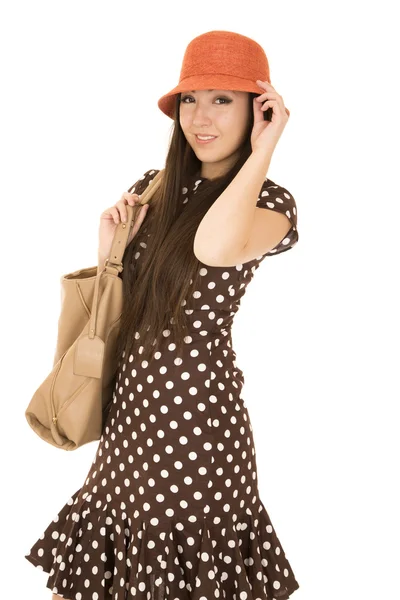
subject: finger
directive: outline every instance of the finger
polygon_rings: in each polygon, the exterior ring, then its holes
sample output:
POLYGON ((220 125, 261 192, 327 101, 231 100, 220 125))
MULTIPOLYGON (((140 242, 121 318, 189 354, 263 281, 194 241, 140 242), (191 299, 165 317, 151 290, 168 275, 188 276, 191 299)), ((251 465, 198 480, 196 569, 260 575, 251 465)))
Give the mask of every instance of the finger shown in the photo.
POLYGON ((139 195, 137 194, 131 194, 127 193, 128 195, 128 197, 132 198, 135 202, 139 201, 139 195))
POLYGON ((287 113, 287 109, 284 107, 283 102, 282 102, 275 100, 269 100, 265 102, 261 108, 262 111, 268 110, 268 108, 272 107, 274 111, 278 108, 277 107, 284 109, 287 113))
POLYGON ((121 219, 123 222, 127 222, 128 214, 126 207, 126 203, 123 201, 119 201, 116 205, 119 211, 121 218, 121 219))
POLYGON ((277 103, 275 100, 266 100, 262 106, 261 105, 261 110, 263 111, 268 110, 268 108, 272 107, 278 104, 277 103))
POLYGON ((263 87, 269 89, 275 89, 272 85, 272 84, 267 81, 257 80, 256 79, 256 83, 261 87, 263 87))
POLYGON ((254 111, 254 124, 264 122, 264 118, 261 104, 255 101, 257 100, 255 98, 253 103, 254 111))
POLYGON ((277 99, 277 95, 278 96, 277 92, 272 91, 268 91, 256 97, 256 99, 258 102, 263 101, 266 99, 277 99))
POLYGON ((261 87, 265 88, 267 83, 262 80, 257 79, 256 82, 258 86, 259 84, 259 87, 261 87))
POLYGON ((138 200, 139 198, 137 194, 131 194, 128 192, 124 192, 121 197, 120 201, 122 201, 126 204, 129 204, 133 206, 138 200))
POLYGON ((118 224, 119 222, 119 213, 115 205, 109 209, 109 212, 112 216, 115 223, 118 224))

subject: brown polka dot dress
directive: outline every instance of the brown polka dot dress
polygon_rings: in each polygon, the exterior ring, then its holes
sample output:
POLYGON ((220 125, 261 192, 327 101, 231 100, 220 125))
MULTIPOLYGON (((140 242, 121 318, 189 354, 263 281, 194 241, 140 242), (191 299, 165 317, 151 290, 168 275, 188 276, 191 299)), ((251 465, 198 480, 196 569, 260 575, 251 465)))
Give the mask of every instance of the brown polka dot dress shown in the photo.
MULTIPOLYGON (((298 241, 296 205, 290 192, 266 178, 256 205, 286 214, 292 226, 287 235, 273 250, 251 261, 231 267, 211 267, 201 263, 200 284, 194 294, 195 308, 187 312, 191 317, 191 333, 186 337, 183 359, 178 357, 166 331, 151 370, 140 358, 140 345, 136 353, 121 357, 111 406, 93 462, 82 487, 75 492, 24 557, 49 575, 46 586, 67 600, 215 600, 286 600, 299 586, 258 491, 256 457, 250 418, 241 392, 244 382, 243 372, 235 365, 236 354, 232 346, 231 325, 247 287, 263 258, 291 249, 298 241)), ((148 170, 131 191, 141 193, 158 171, 148 170)), ((183 187, 182 203, 188 202, 203 180, 199 177, 192 188, 183 187)), ((146 251, 146 243, 142 242, 136 260, 146 251)))

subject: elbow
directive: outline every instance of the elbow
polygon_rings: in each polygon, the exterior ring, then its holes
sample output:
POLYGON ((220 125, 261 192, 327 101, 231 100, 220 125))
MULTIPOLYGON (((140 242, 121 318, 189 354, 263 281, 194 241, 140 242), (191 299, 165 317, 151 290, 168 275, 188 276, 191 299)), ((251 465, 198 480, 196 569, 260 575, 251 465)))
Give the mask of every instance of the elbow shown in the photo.
POLYGON ((237 259, 241 252, 229 253, 225 252, 216 250, 215 248, 209 245, 206 249, 203 245, 201 246, 194 244, 193 249, 194 254, 199 261, 203 264, 207 266, 216 267, 223 267, 236 266, 240 261, 237 259))
POLYGON ((203 247, 195 244, 193 246, 193 252, 197 259, 202 263, 208 266, 215 266, 218 262, 218 256, 209 251, 211 250, 209 248, 207 253, 203 247))

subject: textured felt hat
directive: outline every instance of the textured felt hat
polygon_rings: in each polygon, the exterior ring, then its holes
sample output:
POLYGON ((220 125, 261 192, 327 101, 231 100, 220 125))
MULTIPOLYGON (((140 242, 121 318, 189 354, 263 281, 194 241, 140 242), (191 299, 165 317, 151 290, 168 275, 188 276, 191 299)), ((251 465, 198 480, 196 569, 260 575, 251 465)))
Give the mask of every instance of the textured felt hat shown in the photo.
MULTIPOLYGON (((198 36, 192 40, 186 48, 180 73, 179 84, 158 100, 158 106, 164 114, 173 119, 177 94, 193 90, 210 89, 245 91, 261 94, 265 91, 256 83, 257 79, 271 83, 268 59, 262 47, 252 39, 246 36, 233 32, 221 30, 214 30, 198 36)), ((286 113, 290 114, 288 108, 286 113)))

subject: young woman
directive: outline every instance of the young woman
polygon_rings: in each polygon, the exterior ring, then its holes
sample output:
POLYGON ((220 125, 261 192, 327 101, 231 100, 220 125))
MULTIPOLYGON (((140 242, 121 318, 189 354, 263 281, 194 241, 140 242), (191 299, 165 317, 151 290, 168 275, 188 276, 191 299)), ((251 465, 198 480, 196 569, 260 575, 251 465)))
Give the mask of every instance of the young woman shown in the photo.
MULTIPOLYGON (((119 359, 113 398, 93 463, 82 487, 75 492, 25 557, 50 575, 47 582, 55 600, 121 600, 133 597, 142 600, 256 600, 287 599, 299 586, 258 492, 256 457, 249 414, 241 394, 244 381, 232 344, 231 327, 246 288, 263 259, 291 249, 298 241, 296 204, 291 194, 266 176, 273 152, 290 116, 281 96, 270 83, 268 60, 261 46, 246 36, 226 31, 212 31, 195 38, 186 49, 179 85, 159 100, 158 107, 173 120, 173 131, 161 184, 148 204, 143 205, 123 258, 124 305, 118 347, 119 359)), ((108 255, 115 227, 126 215, 126 205, 137 202, 158 171, 151 168, 110 208, 103 212, 100 227, 99 262, 108 255)))

